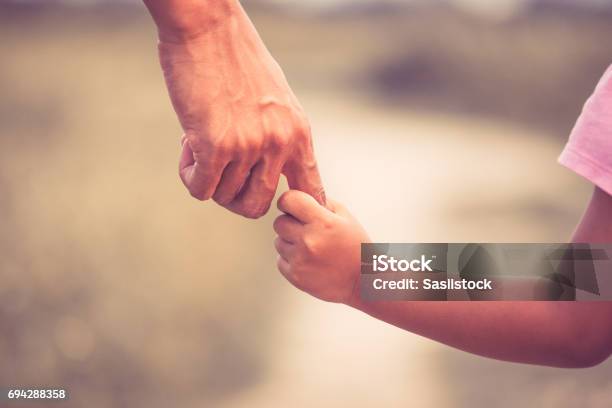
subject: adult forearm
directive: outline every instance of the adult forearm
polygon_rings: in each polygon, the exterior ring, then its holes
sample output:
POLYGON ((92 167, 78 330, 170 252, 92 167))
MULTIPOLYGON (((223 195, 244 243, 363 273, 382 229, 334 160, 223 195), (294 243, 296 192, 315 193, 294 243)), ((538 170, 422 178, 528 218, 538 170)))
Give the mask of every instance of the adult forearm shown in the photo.
POLYGON ((231 16, 240 13, 242 10, 238 0, 143 0, 157 26, 159 35, 161 41, 170 42, 180 42, 195 38, 208 31, 231 16))

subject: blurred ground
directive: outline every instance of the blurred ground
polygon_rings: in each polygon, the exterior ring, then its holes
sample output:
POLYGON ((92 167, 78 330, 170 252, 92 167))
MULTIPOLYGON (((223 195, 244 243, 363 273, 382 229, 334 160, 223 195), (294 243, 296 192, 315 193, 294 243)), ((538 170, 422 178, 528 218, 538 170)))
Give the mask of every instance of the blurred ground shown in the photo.
MULTIPOLYGON (((241 220, 213 206, 189 199, 176 175, 180 133, 157 68, 154 31, 140 8, 4 8, 0 8, 0 273, 0 385, 63 385, 73 393, 68 407, 334 406, 505 407, 527 406, 606 407, 612 403, 612 363, 577 371, 520 366, 474 357, 400 331, 343 307, 321 303, 293 290, 275 273, 270 216, 256 222, 241 220)), ((286 14, 272 7, 250 7, 265 40, 279 60, 311 118, 319 160, 330 196, 345 201, 377 240, 394 242, 477 241, 503 242, 560 241, 568 239, 589 194, 590 186, 554 163, 582 103, 612 57, 604 39, 612 29, 606 15, 538 11, 503 22, 483 21, 447 8, 435 7, 322 16, 286 14)))

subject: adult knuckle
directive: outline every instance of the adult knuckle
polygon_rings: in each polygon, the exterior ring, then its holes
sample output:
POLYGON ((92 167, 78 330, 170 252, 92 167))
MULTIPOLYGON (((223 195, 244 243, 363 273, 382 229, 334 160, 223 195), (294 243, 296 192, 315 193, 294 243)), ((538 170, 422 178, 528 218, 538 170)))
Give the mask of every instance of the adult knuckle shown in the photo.
POLYGON ((308 120, 303 116, 299 116, 295 123, 293 130, 294 136, 300 139, 309 140, 311 136, 311 126, 308 120))
POLYGON ((270 206, 270 201, 266 202, 258 209, 260 215, 258 216, 260 217, 265 215, 268 213, 270 206))
POLYGON ((261 215, 258 211, 250 209, 244 209, 242 213, 243 216, 249 219, 258 219, 262 216, 261 215))
POLYGON ((230 193, 226 192, 215 192, 215 194, 213 194, 213 197, 214 201, 218 203, 219 205, 224 206, 228 205, 233 199, 233 197, 230 193))
POLYGON ((264 201, 268 201, 272 199, 272 197, 276 191, 277 185, 273 177, 267 177, 262 179, 261 179, 259 184, 261 193, 264 201))
POLYGON ((291 142, 290 138, 287 134, 283 132, 278 132, 280 133, 275 133, 269 136, 268 149, 275 152, 280 152, 285 150, 289 146, 291 142))
POLYGON ((240 153, 249 153, 258 152, 261 150, 262 142, 261 137, 255 136, 251 136, 241 140, 239 146, 240 153))
POLYGON ((246 205, 243 211, 243 215, 248 218, 251 219, 258 219, 265 215, 267 212, 268 208, 260 205, 246 205))
POLYGON ((308 144, 310 139, 310 136, 304 130, 300 128, 297 128, 293 130, 292 135, 293 140, 297 143, 301 145, 308 144))
POLYGON ((210 145, 211 149, 217 156, 222 157, 226 157, 230 155, 235 149, 233 143, 228 139, 219 138, 211 140, 210 145))
POLYGON ((207 139, 207 147, 209 147, 212 149, 216 149, 221 147, 224 143, 226 139, 221 137, 216 136, 212 136, 207 139))
POLYGON ((186 138, 189 144, 190 149, 195 153, 199 153, 205 150, 207 146, 207 142, 204 138, 194 135, 187 135, 186 138))
POLYGON ((188 190, 189 192, 192 197, 200 201, 204 201, 208 199, 208 198, 203 190, 189 189, 188 190))

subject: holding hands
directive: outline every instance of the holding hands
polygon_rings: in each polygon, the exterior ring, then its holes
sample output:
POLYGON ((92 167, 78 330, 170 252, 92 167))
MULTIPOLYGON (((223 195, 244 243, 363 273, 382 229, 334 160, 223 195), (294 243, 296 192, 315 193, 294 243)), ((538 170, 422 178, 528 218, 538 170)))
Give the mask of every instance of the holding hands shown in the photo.
POLYGON ((327 208, 318 204, 314 198, 303 192, 292 190, 283 194, 278 201, 278 208, 285 213, 277 218, 274 223, 274 229, 278 236, 275 241, 275 248, 279 254, 278 269, 297 288, 325 301, 350 304, 353 298, 358 295, 358 284, 361 262, 361 242, 370 242, 367 233, 345 207, 334 201, 328 199, 327 208))
POLYGON ((335 302, 350 302, 359 273, 360 265, 360 242, 368 240, 367 234, 350 214, 338 202, 326 203, 325 195, 314 154, 309 123, 300 104, 290 88, 281 68, 269 53, 251 22, 237 0, 206 2, 199 0, 144 0, 157 25, 159 37, 159 57, 170 98, 183 130, 182 147, 179 169, 181 179, 192 196, 200 200, 212 199, 231 211, 249 218, 259 218, 267 212, 274 197, 281 173, 285 175, 291 190, 280 197, 278 206, 286 215, 279 216, 273 225, 277 233, 276 247, 279 253, 278 267, 285 277, 297 287, 322 299, 335 302))
MULTIPOLYGON (((361 264, 361 243, 369 241, 368 235, 353 216, 339 203, 326 201, 313 150, 309 124, 281 69, 267 50, 238 0, 144 0, 157 25, 159 36, 159 55, 169 94, 183 130, 180 176, 191 195, 201 200, 212 199, 229 210, 250 218, 260 217, 268 211, 282 173, 286 176, 291 190, 281 196, 277 205, 284 214, 274 221, 279 271, 296 287, 322 300, 346 304, 399 327, 469 352, 504 360, 564 367, 587 367, 605 360, 612 350, 612 302, 535 302, 531 303, 489 302, 485 305, 460 301, 454 306, 435 302, 362 302, 359 298, 359 280, 361 264)), ((612 199, 609 194, 612 182, 601 170, 610 167, 609 119, 612 103, 605 91, 611 75, 606 75, 598 91, 601 95, 585 106, 585 112, 562 159, 565 164, 588 176, 607 192, 597 189, 574 238, 575 242, 609 242, 612 238, 612 199), (600 157, 599 164, 589 157, 600 157)))

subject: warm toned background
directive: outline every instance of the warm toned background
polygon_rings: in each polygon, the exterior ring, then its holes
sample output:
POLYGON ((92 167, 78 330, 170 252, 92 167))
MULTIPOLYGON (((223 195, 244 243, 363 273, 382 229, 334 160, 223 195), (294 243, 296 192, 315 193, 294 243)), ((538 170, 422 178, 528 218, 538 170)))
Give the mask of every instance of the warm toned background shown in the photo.
MULTIPOLYGON (((256 222, 238 218, 209 203, 203 205, 189 197, 176 175, 180 130, 170 106, 157 63, 154 30, 140 4, 111 2, 0 2, 0 385, 68 387, 73 397, 65 407, 401 407, 612 407, 612 361, 592 369, 571 371, 502 363, 464 354, 391 327, 345 307, 321 303, 294 290, 275 272, 271 225, 274 213, 256 222)), ((278 59, 311 118, 317 151, 329 195, 348 203, 376 240, 406 242, 461 241, 522 242, 567 240, 587 200, 590 186, 554 162, 587 95, 612 58, 612 10, 584 1, 570 2, 464 1, 446 5, 442 2, 302 1, 246 3, 263 37, 278 59)))

